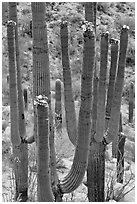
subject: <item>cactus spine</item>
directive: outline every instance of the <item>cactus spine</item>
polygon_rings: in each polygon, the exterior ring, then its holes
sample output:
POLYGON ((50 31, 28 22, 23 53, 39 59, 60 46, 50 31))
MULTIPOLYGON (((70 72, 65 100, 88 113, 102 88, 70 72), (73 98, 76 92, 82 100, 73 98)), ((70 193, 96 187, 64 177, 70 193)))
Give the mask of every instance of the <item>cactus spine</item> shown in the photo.
POLYGON ((134 84, 132 83, 130 84, 129 95, 129 123, 132 123, 133 121, 133 114, 134 100, 134 84))
POLYGON ((81 81, 81 104, 79 114, 78 129, 78 133, 77 144, 76 148, 73 162, 72 167, 69 173, 60 183, 60 188, 63 194, 64 193, 68 193, 74 191, 80 184, 81 183, 85 173, 86 167, 87 169, 88 152, 90 139, 89 134, 90 136, 91 126, 91 111, 92 91, 93 71, 94 67, 95 53, 95 38, 93 29, 92 28, 91 29, 89 24, 88 23, 86 29, 84 32, 84 39, 83 60, 83 65, 81 81))
POLYGON ((38 202, 53 202, 53 196, 50 183, 50 179, 49 162, 49 120, 49 110, 47 100, 46 102, 47 97, 42 97, 41 95, 37 97, 35 102, 36 104, 37 110, 38 134, 37 145, 38 153, 37 151, 38 159, 37 157, 38 168, 37 172, 38 188, 38 202))
POLYGON ((108 130, 106 134, 106 142, 109 143, 114 140, 114 139, 118 133, 119 121, 120 115, 120 111, 121 103, 122 93, 124 81, 124 75, 125 67, 126 55, 128 40, 128 27, 124 25, 121 31, 120 38, 120 46, 119 57, 118 66, 117 77, 116 79, 114 92, 112 106, 111 111, 111 115, 110 120, 108 126, 108 130))
POLYGON ((61 41, 62 59, 63 75, 64 88, 65 106, 65 113, 67 129, 68 134, 69 138, 73 145, 76 145, 77 133, 76 121, 76 117, 74 101, 72 87, 71 73, 69 61, 68 48, 68 33, 67 22, 62 22, 61 25, 60 33, 61 41))
POLYGON ((61 134, 62 126, 62 109, 61 105, 62 107, 61 98, 61 80, 59 79, 57 79, 55 83, 55 124, 57 132, 60 132, 61 134))

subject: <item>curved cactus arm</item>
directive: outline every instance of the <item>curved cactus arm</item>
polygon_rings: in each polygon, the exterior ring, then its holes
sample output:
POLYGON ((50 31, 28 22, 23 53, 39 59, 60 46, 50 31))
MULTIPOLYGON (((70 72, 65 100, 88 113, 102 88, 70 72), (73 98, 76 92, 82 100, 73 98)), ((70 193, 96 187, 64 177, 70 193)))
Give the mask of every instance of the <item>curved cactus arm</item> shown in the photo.
POLYGON ((47 97, 41 96, 36 97, 35 103, 37 110, 37 117, 38 129, 37 148, 38 157, 37 158, 38 169, 37 172, 38 189, 37 194, 38 198, 38 202, 52 202, 54 201, 53 194, 51 189, 50 180, 49 161, 49 154, 50 156, 49 147, 49 109, 47 101, 47 97))
POLYGON ((111 38, 110 40, 111 48, 111 62, 110 69, 109 78, 109 82, 107 94, 106 112, 105 129, 106 131, 107 129, 108 124, 110 117, 111 111, 111 107, 113 99, 114 89, 116 76, 117 68, 118 57, 119 45, 119 41, 116 39, 111 38))
POLYGON ((61 101, 62 103, 61 98, 61 80, 59 79, 57 79, 55 83, 55 123, 56 129, 58 132, 61 131, 62 127, 62 105, 61 101))
POLYGON ((105 120, 105 110, 106 92, 106 77, 107 71, 108 53, 108 43, 109 45, 108 38, 108 32, 101 34, 101 53, 100 68, 99 85, 98 90, 98 94, 97 111, 97 116, 96 129, 96 133, 94 137, 96 141, 97 142, 101 142, 104 134, 105 120))
POLYGON ((61 25, 60 33, 61 41, 62 59, 63 73, 64 90, 65 106, 65 113, 66 121, 68 136, 73 145, 76 145, 77 134, 76 119, 75 107, 73 95, 72 86, 71 73, 69 61, 68 48, 68 33, 67 22, 62 22, 61 25))
POLYGON ((15 40, 14 42, 15 34, 15 29, 16 23, 13 21, 8 21, 7 28, 7 32, 8 46, 9 64, 9 81, 10 99, 10 109, 11 127, 11 141, 13 146, 17 146, 21 143, 21 139, 19 135, 19 131, 18 116, 18 111, 17 94, 17 84, 16 75, 15 58, 15 40))
POLYGON ((114 140, 115 137, 118 133, 119 122, 120 114, 121 101, 122 97, 122 93, 124 81, 124 76, 125 68, 126 56, 128 41, 128 26, 123 26, 122 31, 121 29, 120 42, 119 60, 118 63, 118 70, 115 85, 113 100, 112 105, 111 111, 111 115, 108 127, 108 129, 105 136, 106 142, 109 143, 114 140))
POLYGON ((88 156, 90 139, 91 125, 91 112, 92 92, 92 88, 93 74, 95 55, 95 37, 94 33, 93 28, 87 27, 91 24, 87 24, 86 30, 84 32, 84 40, 83 61, 83 67, 81 81, 81 104, 79 113, 78 130, 78 135, 77 144, 76 148, 73 162, 72 167, 69 173, 60 183, 60 188, 63 194, 64 193, 69 193, 75 190, 81 183, 84 176, 87 165, 88 156))

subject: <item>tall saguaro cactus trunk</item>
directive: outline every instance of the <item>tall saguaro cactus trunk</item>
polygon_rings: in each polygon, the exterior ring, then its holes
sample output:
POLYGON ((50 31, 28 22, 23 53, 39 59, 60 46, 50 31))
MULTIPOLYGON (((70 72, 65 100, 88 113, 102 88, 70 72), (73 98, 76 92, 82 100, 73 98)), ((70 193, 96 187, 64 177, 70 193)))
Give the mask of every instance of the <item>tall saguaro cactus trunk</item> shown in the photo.
MULTIPOLYGON (((91 135, 90 152, 89 160, 88 164, 87 179, 88 193, 88 197, 89 201, 96 202, 103 202, 105 198, 104 195, 105 174, 105 145, 102 141, 104 133, 105 121, 105 109, 106 89, 106 85, 105 87, 106 81, 107 64, 108 46, 108 33, 104 34, 102 34, 101 39, 101 51, 100 72, 98 88, 97 97, 97 110, 96 127, 92 126, 92 128, 94 128, 91 133, 95 135, 91 135)), ((96 98, 93 97, 93 105, 96 98)), ((93 119, 92 124, 94 121, 93 119)))
MULTIPOLYGON (((57 190, 58 180, 56 169, 56 157, 54 143, 54 134, 53 119, 51 107, 50 83, 49 59, 48 45, 47 34, 47 28, 45 20, 45 14, 46 10, 45 3, 43 2, 32 2, 31 5, 32 10, 32 14, 33 44, 33 85, 34 87, 33 92, 34 98, 39 95, 43 95, 47 96, 49 105, 49 117, 50 123, 49 121, 50 130, 49 134, 50 134, 49 138, 50 152, 50 162, 51 182, 53 190, 56 195, 56 199, 58 199, 58 194, 57 190)), ((34 111, 35 118, 34 116, 35 124, 36 125, 37 124, 36 111, 35 107, 34 106, 35 113, 34 111)), ((35 132, 36 138, 36 143, 37 141, 37 135, 35 132)), ((34 126, 36 127, 36 131, 38 126, 34 126)))
MULTIPOLYGON (((18 30, 17 11, 16 4, 15 2, 11 2, 10 4, 9 2, 9 20, 13 20, 16 24, 15 29, 15 40, 14 44, 15 48, 14 52, 13 52, 16 57, 15 56, 16 64, 16 68, 17 66, 16 72, 15 81, 17 81, 17 90, 14 94, 16 93, 18 107, 17 111, 18 117, 18 124, 16 128, 19 128, 19 136, 22 140, 26 135, 26 130, 25 123, 23 99, 22 93, 21 80, 20 65, 19 56, 18 37, 18 30)), ((21 142, 18 146, 19 147, 14 147, 14 144, 13 147, 13 151, 15 155, 15 159, 17 156, 20 163, 20 165, 15 163, 15 170, 16 168, 15 174, 15 177, 18 177, 17 181, 16 182, 16 200, 19 196, 20 201, 26 201, 28 198, 28 153, 27 144, 25 144, 21 142), (16 166, 20 166, 19 168, 17 167, 17 169, 16 166), (17 176, 16 175, 17 173, 19 175, 17 176)), ((11 116, 11 120, 14 120, 14 117, 11 116)), ((10 94, 11 96, 12 98, 12 94, 10 94)))
POLYGON ((49 146, 49 110, 47 100, 46 102, 47 97, 41 97, 41 94, 39 98, 39 95, 36 99, 35 103, 37 110, 38 131, 37 147, 38 145, 37 151, 38 159, 37 157, 38 167, 37 177, 38 183, 38 202, 53 202, 53 196, 50 183, 50 176, 49 165, 50 161, 49 158, 50 153, 49 146))
POLYGON ((73 95, 72 86, 71 73, 69 61, 68 44, 68 31, 67 24, 63 23, 62 25, 61 23, 60 37, 61 35, 61 42, 62 58, 63 76, 64 88, 65 106, 65 113, 67 130, 69 138, 73 145, 76 145, 77 135, 76 118, 75 107, 73 95))

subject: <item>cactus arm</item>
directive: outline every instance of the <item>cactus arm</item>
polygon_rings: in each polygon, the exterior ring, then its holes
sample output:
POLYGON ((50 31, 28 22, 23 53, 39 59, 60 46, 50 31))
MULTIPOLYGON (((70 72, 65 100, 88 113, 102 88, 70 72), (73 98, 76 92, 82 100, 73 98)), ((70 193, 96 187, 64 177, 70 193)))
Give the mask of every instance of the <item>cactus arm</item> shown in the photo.
POLYGON ((113 96, 115 83, 117 68, 118 57, 119 45, 119 41, 115 39, 111 38, 110 40, 111 48, 111 62, 110 69, 109 78, 109 82, 107 94, 106 111, 105 129, 106 131, 107 129, 108 124, 110 117, 111 111, 111 107, 113 99, 113 96))
POLYGON ((100 73, 99 82, 98 93, 97 110, 97 116, 96 129, 96 133, 94 137, 95 137, 96 142, 101 142, 104 134, 105 116, 105 110, 106 92, 106 77, 107 71, 108 53, 108 32, 106 33, 101 35, 101 52, 100 69, 100 73))
POLYGON ((38 187, 38 202, 52 202, 54 201, 53 194, 51 189, 50 180, 49 161, 49 111, 48 104, 44 97, 43 97, 39 99, 39 97, 38 95, 35 102, 37 110, 37 115, 38 129, 37 148, 38 157, 37 158, 38 168, 37 173, 38 187))
POLYGON ((61 25, 60 33, 61 41, 62 59, 63 75, 64 89, 65 107, 65 113, 66 121, 68 136, 73 145, 76 145, 77 134, 76 119, 75 107, 73 95, 72 86, 71 73, 69 61, 68 48, 68 33, 67 22, 62 22, 61 25))
POLYGON ((9 21, 7 27, 7 33, 8 45, 9 63, 9 80, 10 98, 10 109, 11 127, 11 141, 13 146, 17 146, 20 144, 21 140, 19 136, 18 125, 18 112, 17 95, 17 85, 16 76, 15 59, 15 48, 14 44, 15 30, 14 28, 16 25, 14 21, 9 21))
POLYGON ((118 70, 115 85, 113 100, 112 105, 111 111, 111 115, 108 127, 108 131, 106 133, 106 142, 109 143, 114 140, 115 137, 118 133, 119 121, 120 115, 120 111, 121 103, 122 93, 124 81, 125 64, 126 60, 126 54, 128 42, 128 28, 127 26, 123 26, 122 31, 121 29, 120 42, 119 60, 118 63, 118 70))
POLYGON ((60 182, 60 188, 63 194, 64 193, 69 193, 75 190, 80 184, 81 183, 85 173, 85 171, 87 167, 88 154, 89 150, 90 134, 91 130, 91 111, 92 91, 93 71, 94 67, 95 47, 95 39, 94 32, 92 29, 86 28, 86 31, 84 31, 84 39, 83 60, 83 67, 81 81, 81 104, 79 113, 78 130, 78 135, 77 144, 76 148, 73 162, 72 167, 70 171, 66 177, 60 182))
POLYGON ((9 16, 10 20, 12 20, 16 22, 15 34, 15 38, 16 44, 15 42, 16 57, 17 73, 17 87, 18 93, 17 97, 18 101, 18 106, 19 122, 19 129, 20 137, 22 138, 26 137, 26 132, 25 119, 24 110, 23 99, 22 88, 21 79, 20 64, 19 53, 18 36, 18 28, 17 11, 16 2, 9 2, 9 16))

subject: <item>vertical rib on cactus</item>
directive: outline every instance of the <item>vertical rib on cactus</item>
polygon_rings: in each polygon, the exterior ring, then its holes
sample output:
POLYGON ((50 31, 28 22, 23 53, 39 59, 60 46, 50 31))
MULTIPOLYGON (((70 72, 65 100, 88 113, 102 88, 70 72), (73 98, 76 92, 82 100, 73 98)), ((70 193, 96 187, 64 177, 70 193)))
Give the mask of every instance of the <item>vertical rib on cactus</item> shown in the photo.
POLYGON ((129 92, 129 123, 132 123, 133 121, 133 113, 134 99, 134 85, 131 81, 129 92))
POLYGON ((64 89, 65 107, 65 113, 67 129, 68 134, 69 138, 73 145, 76 145, 77 133, 76 121, 76 117, 74 101, 72 87, 71 73, 69 61, 68 48, 68 33, 67 22, 62 22, 61 25, 60 33, 61 41, 62 59, 63 75, 64 89))
POLYGON ((52 202, 54 201, 50 183, 50 179, 49 162, 49 115, 48 104, 45 98, 46 97, 39 97, 39 95, 36 99, 35 104, 36 102, 37 113, 38 131, 37 142, 38 156, 37 160, 38 166, 37 174, 38 186, 38 202, 52 202))
POLYGON ((119 60, 118 63, 118 70, 116 79, 114 92, 112 106, 111 111, 111 115, 108 127, 108 130, 106 134, 106 142, 109 143, 114 140, 115 137, 118 133, 119 121, 120 115, 120 111, 121 103, 122 93, 124 81, 124 75, 125 69, 126 55, 128 40, 128 28, 127 26, 123 26, 122 31, 121 29, 120 42, 119 60))
POLYGON ((106 77, 107 71, 108 53, 108 33, 107 31, 104 35, 104 32, 101 36, 101 51, 100 68, 99 84, 98 91, 98 95, 97 110, 97 114, 96 131, 95 138, 96 142, 101 142, 104 134, 105 124, 105 110, 106 92, 106 77))
POLYGON ((106 112, 105 130, 106 129, 107 129, 109 119, 110 119, 111 110, 112 100, 113 102, 113 97, 115 82, 117 67, 118 55, 119 45, 119 41, 115 39, 111 38, 110 40, 111 46, 111 62, 110 69, 109 78, 109 82, 107 94, 106 112))
POLYGON ((59 79, 57 79, 55 83, 55 121, 56 129, 57 131, 61 131, 62 129, 62 110, 61 105, 62 107, 61 98, 61 80, 59 79))
POLYGON ((75 190, 80 184, 81 183, 85 173, 85 171, 87 167, 88 154, 89 150, 90 134, 91 130, 91 111, 92 91, 93 71, 94 67, 95 47, 95 39, 94 32, 91 27, 90 29, 87 25, 86 31, 84 31, 84 40, 83 61, 83 65, 81 81, 81 104, 79 113, 78 130, 78 135, 77 144, 74 157, 73 163, 71 169, 69 173, 60 183, 60 188, 63 194, 64 193, 69 193, 75 190))

